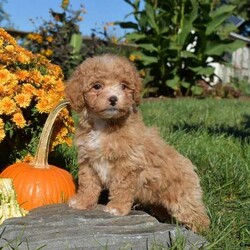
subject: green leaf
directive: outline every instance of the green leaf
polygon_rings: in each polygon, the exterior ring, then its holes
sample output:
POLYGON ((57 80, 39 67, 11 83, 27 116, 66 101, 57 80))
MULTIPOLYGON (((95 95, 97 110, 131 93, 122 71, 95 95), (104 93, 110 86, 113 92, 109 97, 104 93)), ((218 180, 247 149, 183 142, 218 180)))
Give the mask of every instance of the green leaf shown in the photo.
POLYGON ((245 46, 246 44, 245 42, 238 40, 235 41, 231 43, 224 43, 217 44, 213 42, 208 42, 206 48, 204 52, 206 55, 213 56, 219 56, 226 52, 232 52, 240 48, 245 46))
POLYGON ((208 24, 206 29, 205 34, 208 35, 212 34, 213 32, 217 32, 218 27, 223 24, 230 15, 231 14, 226 13, 226 14, 218 16, 212 19, 213 20, 209 23, 208 24))
POLYGON ((73 48, 72 54, 76 54, 79 53, 82 45, 82 35, 80 34, 75 33, 73 34, 72 34, 70 42, 70 46, 74 47, 73 48))
POLYGON ((181 31, 178 35, 178 43, 182 46, 180 47, 184 46, 185 43, 187 38, 191 31, 193 27, 193 23, 196 18, 197 18, 198 14, 198 5, 197 1, 193 0, 191 0, 192 10, 190 14, 188 14, 186 13, 183 20, 183 26, 181 27, 181 31))
POLYGON ((202 87, 194 85, 194 86, 191 87, 192 94, 195 95, 200 95, 204 92, 203 91, 202 87))
POLYGON ((148 56, 143 53, 139 51, 134 51, 133 54, 138 56, 139 60, 141 61, 144 66, 149 66, 151 64, 157 63, 158 61, 157 57, 149 56, 148 56))
POLYGON ((129 28, 138 30, 138 25, 136 23, 132 22, 116 22, 113 24, 118 25, 122 28, 126 28, 124 29, 129 28))
POLYGON ((141 58, 142 61, 145 66, 147 66, 154 63, 157 63, 158 61, 156 57, 154 57, 143 55, 141 58))
POLYGON ((159 28, 156 23, 155 19, 155 15, 154 10, 151 4, 147 3, 146 4, 145 8, 146 12, 146 13, 148 20, 147 20, 149 24, 152 28, 156 30, 157 33, 159 33, 159 28))
POLYGON ((194 72, 199 75, 212 75, 214 72, 214 68, 210 66, 206 67, 198 66, 200 67, 187 67, 190 69, 194 72))
POLYGON ((181 57, 184 58, 192 58, 197 59, 197 55, 196 55, 193 53, 189 51, 181 51, 181 57))
POLYGON ((140 44, 138 45, 139 47, 151 52, 156 51, 157 52, 158 51, 156 47, 152 44, 140 44))
POLYGON ((228 17, 233 14, 233 10, 235 9, 235 6, 231 5, 222 5, 214 11, 209 14, 210 18, 211 16, 211 21, 212 22, 208 23, 205 34, 208 35, 209 35, 214 32, 216 32, 218 28, 221 24, 225 22, 228 17))
POLYGON ((188 82, 182 81, 181 84, 181 86, 187 89, 189 88, 191 84, 188 82))
POLYGON ((179 88, 180 79, 179 76, 176 76, 172 79, 167 80, 166 85, 175 90, 178 90, 179 88))
POLYGON ((214 11, 210 12, 209 16, 213 19, 214 18, 218 16, 226 13, 230 13, 231 14, 236 7, 237 6, 232 5, 228 5, 225 4, 221 5, 218 9, 217 7, 214 11))
POLYGON ((144 34, 137 33, 133 32, 135 33, 130 33, 126 35, 126 38, 131 41, 138 41, 138 40, 146 38, 146 35, 144 34))

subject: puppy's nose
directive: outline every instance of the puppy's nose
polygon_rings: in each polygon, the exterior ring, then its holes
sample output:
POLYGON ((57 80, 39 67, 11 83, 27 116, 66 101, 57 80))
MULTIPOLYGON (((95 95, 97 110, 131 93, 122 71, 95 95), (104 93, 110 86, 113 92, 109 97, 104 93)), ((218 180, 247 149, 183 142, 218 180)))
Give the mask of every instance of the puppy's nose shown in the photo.
POLYGON ((113 95, 114 96, 109 97, 109 99, 108 99, 110 103, 111 106, 115 106, 118 100, 117 96, 113 95))

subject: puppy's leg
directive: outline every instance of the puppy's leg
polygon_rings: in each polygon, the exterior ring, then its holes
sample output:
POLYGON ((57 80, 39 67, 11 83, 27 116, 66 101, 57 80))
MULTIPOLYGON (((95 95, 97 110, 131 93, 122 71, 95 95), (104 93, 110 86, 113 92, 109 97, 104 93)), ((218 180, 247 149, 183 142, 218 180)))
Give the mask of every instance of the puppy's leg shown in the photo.
POLYGON ((90 209, 96 205, 98 201, 99 196, 102 189, 101 183, 98 177, 94 171, 87 165, 83 165, 85 166, 80 166, 79 175, 78 174, 79 181, 79 185, 77 193, 69 200, 69 206, 76 209, 90 209))
POLYGON ((200 192, 195 192, 191 193, 190 193, 182 195, 181 197, 177 197, 172 194, 168 193, 167 198, 165 195, 165 199, 163 199, 162 203, 164 207, 168 210, 170 214, 174 217, 180 222, 184 224, 189 228, 195 232, 199 232, 207 230, 209 227, 210 221, 206 213, 206 210, 200 197, 200 192))
POLYGON ((114 177, 109 189, 110 193, 110 197, 109 198, 110 200, 106 206, 105 205, 104 211, 117 216, 123 216, 129 214, 130 211, 134 201, 134 197, 136 188, 136 179, 134 175, 132 174, 128 174, 125 179, 122 175, 114 177))

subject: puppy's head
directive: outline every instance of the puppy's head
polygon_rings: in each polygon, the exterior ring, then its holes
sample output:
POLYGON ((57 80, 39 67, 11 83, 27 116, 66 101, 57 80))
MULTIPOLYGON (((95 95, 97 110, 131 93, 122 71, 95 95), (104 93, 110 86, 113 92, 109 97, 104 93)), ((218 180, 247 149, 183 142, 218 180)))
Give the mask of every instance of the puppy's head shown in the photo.
POLYGON ((109 119, 122 117, 132 110, 140 103, 140 99, 141 81, 138 73, 136 69, 126 58, 107 54, 108 55, 97 56, 86 60, 78 67, 69 80, 66 85, 66 98, 70 101, 72 108, 79 112, 80 112, 85 108, 92 114, 100 117, 104 119, 109 119))

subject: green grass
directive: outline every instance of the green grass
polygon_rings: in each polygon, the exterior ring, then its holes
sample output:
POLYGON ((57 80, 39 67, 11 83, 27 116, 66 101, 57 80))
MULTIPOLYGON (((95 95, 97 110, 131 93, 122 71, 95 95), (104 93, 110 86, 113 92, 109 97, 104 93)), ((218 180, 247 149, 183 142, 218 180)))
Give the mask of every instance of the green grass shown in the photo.
POLYGON ((208 99, 204 100, 186 99, 168 99, 168 100, 157 102, 145 102, 141 107, 144 117, 145 123, 150 126, 157 126, 165 140, 185 156, 191 159, 196 166, 204 193, 204 201, 207 207, 212 223, 210 231, 205 236, 211 244, 205 249, 250 249, 250 102, 233 100, 220 100, 208 99))
MULTIPOLYGON (((204 193, 204 201, 206 205, 212 222, 210 231, 205 234, 206 239, 210 242, 206 249, 218 249, 227 250, 250 249, 250 102, 246 101, 232 100, 226 99, 222 100, 208 99, 200 100, 186 98, 182 99, 169 99, 158 101, 144 101, 141 107, 145 123, 149 126, 154 126, 158 127, 163 138, 185 156, 191 159, 196 166, 204 193)), ((76 177, 76 159, 68 160, 67 165, 76 177)), ((66 151, 64 155, 75 155, 74 149, 66 151)), ((183 249, 177 245, 174 249, 183 249)))

